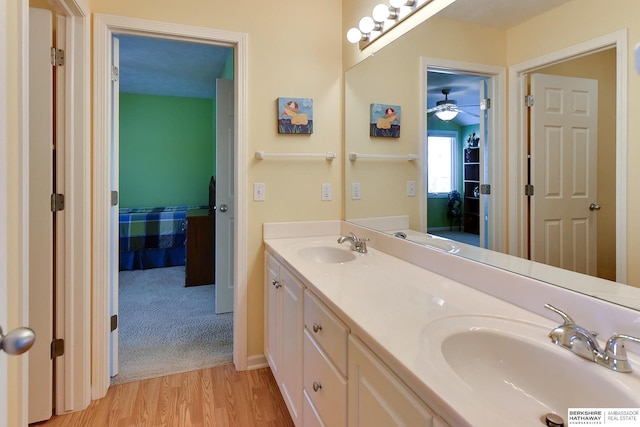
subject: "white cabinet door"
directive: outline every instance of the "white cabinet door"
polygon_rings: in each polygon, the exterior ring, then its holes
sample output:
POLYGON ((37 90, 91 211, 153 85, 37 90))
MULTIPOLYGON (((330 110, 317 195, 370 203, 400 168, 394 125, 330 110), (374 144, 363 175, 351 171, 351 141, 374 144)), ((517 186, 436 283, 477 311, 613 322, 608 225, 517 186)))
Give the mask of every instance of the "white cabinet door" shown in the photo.
POLYGON ((265 252, 265 279, 264 298, 265 306, 264 311, 265 317, 264 321, 265 327, 264 336, 265 348, 265 355, 276 381, 280 383, 280 367, 282 359, 281 350, 282 346, 281 342, 282 338, 282 314, 281 301, 279 289, 281 286, 279 282, 279 275, 280 265, 272 256, 265 252))
POLYGON ((350 335, 349 340, 348 423, 349 427, 355 427, 430 426, 433 420, 433 416, 422 401, 418 399, 408 387, 402 382, 361 342, 350 335))
POLYGON ((302 422, 303 385, 302 378, 303 349, 302 340, 304 323, 303 314, 303 297, 304 287, 294 276, 273 257, 265 252, 265 355, 288 408, 291 416, 296 426, 300 426, 302 422))
POLYGON ((282 300, 282 312, 283 316, 282 329, 282 371, 281 389, 285 400, 296 425, 300 425, 302 408, 303 370, 303 339, 303 295, 304 289, 302 284, 285 269, 280 267, 280 280, 284 286, 280 289, 282 300))

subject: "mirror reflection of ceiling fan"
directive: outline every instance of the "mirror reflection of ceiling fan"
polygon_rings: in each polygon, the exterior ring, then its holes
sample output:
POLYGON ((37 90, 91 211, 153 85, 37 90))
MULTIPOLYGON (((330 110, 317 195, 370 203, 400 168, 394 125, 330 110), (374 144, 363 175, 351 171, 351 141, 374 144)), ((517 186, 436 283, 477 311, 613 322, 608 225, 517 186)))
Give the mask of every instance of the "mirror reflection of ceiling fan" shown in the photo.
POLYGON ((460 113, 468 114, 479 118, 479 114, 474 113, 467 110, 461 109, 464 107, 475 107, 479 108, 479 105, 470 105, 458 106, 457 101, 447 98, 450 92, 450 88, 446 88, 441 91, 445 98, 444 100, 440 100, 436 102, 436 106, 427 110, 427 114, 430 116, 434 114, 440 119, 444 121, 449 121, 456 117, 460 113))

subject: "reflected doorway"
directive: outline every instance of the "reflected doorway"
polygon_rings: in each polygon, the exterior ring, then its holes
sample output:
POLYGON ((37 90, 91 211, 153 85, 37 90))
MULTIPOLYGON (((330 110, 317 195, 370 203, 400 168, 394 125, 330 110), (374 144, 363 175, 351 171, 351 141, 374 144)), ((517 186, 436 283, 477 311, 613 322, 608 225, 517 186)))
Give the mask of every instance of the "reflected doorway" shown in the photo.
POLYGON ((488 160, 487 128, 485 111, 481 109, 481 101, 484 97, 489 77, 448 70, 427 70, 427 133, 426 144, 427 232, 436 235, 467 244, 488 248, 489 217, 488 204, 480 187, 488 182, 487 170, 488 160))

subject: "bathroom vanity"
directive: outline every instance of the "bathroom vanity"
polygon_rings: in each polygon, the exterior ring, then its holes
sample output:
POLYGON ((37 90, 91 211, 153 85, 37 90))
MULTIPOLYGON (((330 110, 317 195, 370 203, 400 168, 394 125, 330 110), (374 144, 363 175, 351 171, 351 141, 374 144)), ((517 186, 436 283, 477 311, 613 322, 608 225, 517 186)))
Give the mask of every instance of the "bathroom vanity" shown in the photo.
POLYGON ((544 425, 545 414, 554 413, 566 419, 568 408, 611 407, 640 408, 640 358, 629 354, 635 373, 618 373, 581 358, 549 341, 548 333, 563 321, 557 315, 544 309, 544 303, 554 303, 605 340, 614 331, 638 336, 637 312, 542 283, 532 286, 533 280, 455 256, 440 249, 426 247, 343 221, 264 224, 265 262, 265 355, 296 426, 445 426, 544 425), (351 232, 368 240, 368 253, 358 253, 336 239, 351 232))

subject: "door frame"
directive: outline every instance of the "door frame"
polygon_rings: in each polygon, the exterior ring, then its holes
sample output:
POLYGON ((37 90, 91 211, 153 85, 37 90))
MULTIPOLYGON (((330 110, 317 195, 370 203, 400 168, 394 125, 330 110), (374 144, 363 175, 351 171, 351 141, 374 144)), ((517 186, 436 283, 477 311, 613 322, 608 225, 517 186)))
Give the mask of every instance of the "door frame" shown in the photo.
POLYGON ((234 231, 234 330, 233 359, 236 370, 248 369, 247 342, 247 212, 246 202, 247 160, 247 34, 133 18, 101 14, 94 14, 94 88, 93 219, 93 235, 94 241, 92 257, 93 266, 92 327, 92 398, 97 399, 103 397, 109 388, 109 240, 110 170, 109 166, 111 125, 109 93, 110 73, 111 38, 115 34, 127 34, 223 45, 235 48, 235 87, 236 95, 235 118, 235 163, 235 207, 237 227, 234 231))
MULTIPOLYGON (((426 144, 427 126, 427 69, 444 70, 449 72, 465 74, 473 74, 486 77, 492 81, 488 96, 493 99, 488 120, 488 125, 495 140, 489 154, 489 160, 491 165, 490 174, 491 196, 488 201, 490 214, 489 227, 491 231, 487 237, 489 249, 501 252, 506 252, 507 235, 506 223, 503 219, 506 215, 507 204, 506 167, 507 163, 506 144, 506 77, 507 73, 506 68, 502 67, 483 64, 465 62, 429 57, 420 57, 420 106, 423 119, 420 123, 420 135, 424 136, 426 144)), ((426 191, 421 196, 424 200, 420 203, 422 227, 426 232, 426 191)), ((426 167, 421 167, 422 183, 426 182, 426 167)))
POLYGON ((522 101, 527 94, 526 78, 528 74, 547 66, 609 48, 616 48, 616 203, 616 282, 626 283, 627 277, 627 167, 627 122, 628 118, 627 103, 628 50, 627 45, 627 30, 624 29, 544 55, 513 66, 509 68, 509 105, 515 106, 515 120, 509 121, 509 164, 517 166, 509 169, 509 254, 521 257, 526 257, 528 244, 527 227, 528 218, 527 211, 527 198, 524 194, 524 186, 527 182, 527 151, 528 131, 527 108, 522 101))

